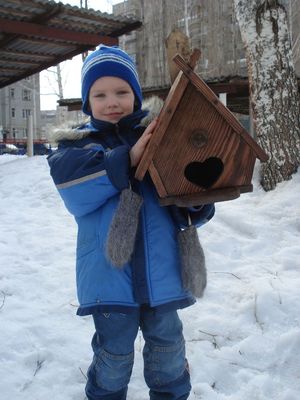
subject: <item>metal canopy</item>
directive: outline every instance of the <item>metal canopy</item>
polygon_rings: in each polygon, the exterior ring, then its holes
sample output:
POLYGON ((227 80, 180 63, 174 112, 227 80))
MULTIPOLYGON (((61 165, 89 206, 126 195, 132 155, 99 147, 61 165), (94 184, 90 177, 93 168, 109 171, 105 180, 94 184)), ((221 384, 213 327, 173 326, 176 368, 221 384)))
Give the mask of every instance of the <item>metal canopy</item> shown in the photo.
POLYGON ((88 10, 47 0, 0 0, 0 88, 4 87, 66 60, 95 47, 101 43, 108 45, 117 45, 119 36, 141 27, 142 22, 124 17, 115 17, 111 14, 103 13, 89 9, 88 10))

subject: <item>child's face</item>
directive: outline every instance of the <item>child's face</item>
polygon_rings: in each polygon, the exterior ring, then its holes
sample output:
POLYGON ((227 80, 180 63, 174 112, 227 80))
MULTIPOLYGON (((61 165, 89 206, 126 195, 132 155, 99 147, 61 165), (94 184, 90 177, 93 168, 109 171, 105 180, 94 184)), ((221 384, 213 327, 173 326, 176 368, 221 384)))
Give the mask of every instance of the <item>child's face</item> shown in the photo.
POLYGON ((89 94, 89 103, 93 117, 96 119, 113 123, 117 123, 122 118, 132 113, 134 109, 134 101, 135 97, 130 85, 125 81, 116 77, 111 77, 102 77, 95 81, 91 87, 89 94))

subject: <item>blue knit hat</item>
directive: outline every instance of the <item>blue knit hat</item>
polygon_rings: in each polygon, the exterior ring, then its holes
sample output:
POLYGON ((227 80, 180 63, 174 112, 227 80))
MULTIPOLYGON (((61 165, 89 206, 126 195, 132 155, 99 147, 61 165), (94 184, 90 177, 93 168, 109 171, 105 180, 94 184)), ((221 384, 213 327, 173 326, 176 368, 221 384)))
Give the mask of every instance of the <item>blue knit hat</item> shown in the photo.
POLYGON ((99 48, 89 55, 85 60, 82 67, 81 83, 82 99, 82 109, 85 114, 91 115, 91 112, 89 108, 89 91, 94 82, 98 79, 105 76, 110 76, 117 77, 126 81, 131 87, 135 95, 137 109, 141 109, 142 99, 142 93, 136 68, 135 64, 131 58, 127 53, 116 46, 108 47, 110 46, 100 45, 99 48))

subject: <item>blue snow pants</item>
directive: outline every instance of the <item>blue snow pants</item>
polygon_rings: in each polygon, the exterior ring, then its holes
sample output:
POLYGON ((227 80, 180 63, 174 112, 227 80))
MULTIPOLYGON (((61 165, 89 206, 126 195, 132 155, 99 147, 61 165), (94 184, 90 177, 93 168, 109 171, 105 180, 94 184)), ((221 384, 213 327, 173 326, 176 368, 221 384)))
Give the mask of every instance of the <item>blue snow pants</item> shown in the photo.
POLYGON ((94 354, 93 361, 88 371, 88 379, 86 387, 86 395, 89 400, 125 400, 134 362, 134 343, 140 327, 145 341, 143 352, 144 364, 144 379, 150 390, 149 394, 151 400, 186 400, 189 395, 191 388, 187 361, 185 357, 185 344, 182 331, 182 324, 176 311, 161 313, 149 308, 137 310, 133 313, 127 314, 114 313, 93 315, 96 331, 92 340, 92 346, 94 354))

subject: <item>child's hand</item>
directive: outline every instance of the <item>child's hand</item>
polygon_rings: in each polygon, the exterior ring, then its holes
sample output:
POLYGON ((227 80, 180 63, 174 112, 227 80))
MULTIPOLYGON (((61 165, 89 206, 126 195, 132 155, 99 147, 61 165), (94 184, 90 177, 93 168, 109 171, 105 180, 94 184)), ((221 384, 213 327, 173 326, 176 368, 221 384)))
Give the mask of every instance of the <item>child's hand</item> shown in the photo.
POLYGON ((146 130, 145 130, 143 134, 136 143, 131 149, 129 153, 130 155, 131 162, 131 166, 133 167, 137 166, 140 161, 146 147, 157 124, 157 119, 154 119, 148 126, 146 130))

